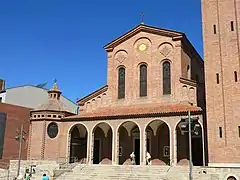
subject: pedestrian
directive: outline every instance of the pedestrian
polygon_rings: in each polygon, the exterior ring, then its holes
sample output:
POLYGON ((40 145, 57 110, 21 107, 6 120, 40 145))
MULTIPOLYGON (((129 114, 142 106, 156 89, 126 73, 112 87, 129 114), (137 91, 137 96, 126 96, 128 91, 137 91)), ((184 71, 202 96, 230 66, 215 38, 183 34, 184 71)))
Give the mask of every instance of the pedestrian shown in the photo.
POLYGON ((31 175, 32 174, 27 173, 26 172, 25 180, 30 180, 31 178, 30 179, 31 175))
POLYGON ((43 174, 42 180, 49 180, 49 177, 45 174, 43 174))

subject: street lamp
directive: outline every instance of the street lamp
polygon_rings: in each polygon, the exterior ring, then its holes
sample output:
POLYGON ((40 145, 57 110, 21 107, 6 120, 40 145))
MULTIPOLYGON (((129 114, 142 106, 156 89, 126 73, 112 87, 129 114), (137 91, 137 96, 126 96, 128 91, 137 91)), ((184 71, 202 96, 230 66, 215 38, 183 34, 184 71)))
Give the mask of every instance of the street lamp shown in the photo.
POLYGON ((18 142, 19 140, 19 149, 18 158, 18 162, 17 177, 18 177, 20 173, 20 163, 21 159, 22 145, 23 140, 25 140, 25 136, 23 136, 27 134, 26 133, 24 129, 23 128, 23 124, 22 123, 21 128, 20 132, 18 129, 16 130, 17 136, 15 138, 18 142))
POLYGON ((182 135, 187 132, 188 132, 189 140, 189 180, 192 180, 192 166, 193 168, 192 159, 192 133, 196 134, 194 135, 199 135, 201 127, 199 123, 198 122, 199 117, 195 117, 191 118, 190 110, 188 110, 188 118, 182 118, 180 124, 179 122, 179 127, 182 135))

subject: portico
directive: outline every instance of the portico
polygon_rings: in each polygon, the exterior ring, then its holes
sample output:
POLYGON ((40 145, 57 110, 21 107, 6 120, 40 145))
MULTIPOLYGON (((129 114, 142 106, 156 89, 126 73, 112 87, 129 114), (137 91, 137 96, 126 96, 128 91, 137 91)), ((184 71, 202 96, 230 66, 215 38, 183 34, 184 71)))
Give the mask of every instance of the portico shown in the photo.
MULTIPOLYGON (((188 149, 188 138, 187 134, 182 134, 178 126, 179 123, 182 117, 186 117, 186 112, 182 112, 182 116, 150 117, 142 118, 142 117, 131 119, 122 117, 117 119, 111 119, 111 120, 104 118, 104 120, 94 120, 94 117, 89 120, 86 116, 84 120, 78 116, 78 120, 82 122, 79 129, 79 137, 81 140, 81 131, 87 138, 87 153, 85 153, 85 146, 79 150, 78 154, 88 154, 88 156, 84 156, 87 160, 83 162, 82 158, 75 158, 72 149, 69 149, 65 156, 70 157, 70 159, 76 159, 78 163, 101 164, 128 165, 132 165, 130 155, 133 151, 135 155, 136 165, 146 165, 146 152, 150 153, 151 157, 151 165, 169 166, 170 165, 188 165, 189 160, 188 149), (85 135, 89 133, 89 136, 85 135)), ((203 135, 199 135, 197 138, 193 136, 192 140, 193 146, 193 161, 194 165, 202 165, 205 160, 204 153, 203 135)), ((72 125, 72 121, 78 121, 74 117, 64 118, 65 124, 65 129, 69 128, 71 129, 77 125, 72 125)), ((199 117, 199 123, 202 124, 202 117, 197 110, 193 108, 193 116, 199 117)), ((72 135, 67 136, 72 140, 67 142, 73 142, 72 135)), ((200 131, 203 134, 203 130, 200 131)))

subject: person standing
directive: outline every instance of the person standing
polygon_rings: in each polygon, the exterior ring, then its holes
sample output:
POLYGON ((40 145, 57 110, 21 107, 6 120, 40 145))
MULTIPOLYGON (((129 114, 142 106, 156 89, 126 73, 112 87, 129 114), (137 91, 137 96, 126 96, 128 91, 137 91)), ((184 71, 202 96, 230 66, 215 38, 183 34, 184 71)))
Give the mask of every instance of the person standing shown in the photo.
POLYGON ((49 180, 49 177, 45 174, 43 174, 42 180, 49 180))

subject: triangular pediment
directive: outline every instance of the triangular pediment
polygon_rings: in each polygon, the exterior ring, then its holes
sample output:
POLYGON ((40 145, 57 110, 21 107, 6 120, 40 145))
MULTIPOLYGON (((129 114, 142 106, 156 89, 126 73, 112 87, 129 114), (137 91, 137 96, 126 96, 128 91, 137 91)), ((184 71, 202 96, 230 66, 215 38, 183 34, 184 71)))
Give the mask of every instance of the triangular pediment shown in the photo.
POLYGON ((145 32, 149 33, 156 34, 169 37, 175 37, 184 36, 184 33, 171 30, 159 28, 142 24, 140 24, 131 30, 127 32, 121 36, 115 39, 103 47, 108 51, 109 51, 113 49, 115 47, 128 39, 132 37, 140 32, 145 32))

